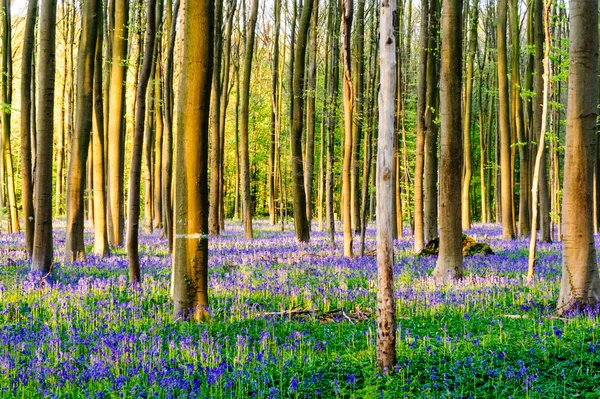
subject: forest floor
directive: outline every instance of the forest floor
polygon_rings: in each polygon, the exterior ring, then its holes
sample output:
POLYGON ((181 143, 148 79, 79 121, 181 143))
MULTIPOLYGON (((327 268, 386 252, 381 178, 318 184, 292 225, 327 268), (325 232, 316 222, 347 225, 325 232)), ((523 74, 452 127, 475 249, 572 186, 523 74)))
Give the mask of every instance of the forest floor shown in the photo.
MULTIPOLYGON (((466 258, 466 279, 448 286, 437 285, 430 277, 436 258, 418 258, 412 253, 410 237, 396 242, 394 267, 398 322, 398 364, 394 376, 382 376, 375 371, 375 336, 376 266, 373 256, 348 260, 341 256, 342 237, 337 235, 338 249, 332 250, 326 234, 313 231, 310 244, 297 244, 291 231, 281 232, 264 221, 255 222, 256 239, 247 242, 240 225, 229 221, 222 237, 210 240, 209 281, 212 319, 204 324, 171 321, 170 266, 166 243, 159 231, 141 234, 142 285, 138 291, 128 287, 126 254, 120 248, 108 260, 89 255, 84 263, 55 263, 51 286, 40 286, 38 277, 28 274, 23 235, 0 234, 0 398, 58 397, 63 398, 173 398, 548 398, 600 398, 600 334, 598 310, 567 318, 554 317, 561 272, 560 243, 539 245, 536 279, 530 287, 524 283, 527 263, 527 238, 504 242, 499 225, 477 225, 467 234, 490 244, 496 254, 466 258)), ((55 258, 61 260, 64 252, 64 223, 55 225, 55 258)), ((367 250, 375 248, 373 228, 368 230, 367 250)), ((85 241, 91 250, 91 230, 85 241)))

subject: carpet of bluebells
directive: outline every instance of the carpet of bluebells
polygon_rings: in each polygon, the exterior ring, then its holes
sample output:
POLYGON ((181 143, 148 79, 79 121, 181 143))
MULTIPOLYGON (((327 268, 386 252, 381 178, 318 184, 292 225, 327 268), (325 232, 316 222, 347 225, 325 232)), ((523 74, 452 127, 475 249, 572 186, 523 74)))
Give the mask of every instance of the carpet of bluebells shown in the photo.
MULTIPOLYGON (((468 234, 491 245, 497 254, 485 257, 475 256, 465 260, 467 278, 450 286, 437 285, 430 276, 436 259, 415 257, 410 237, 395 242, 395 280, 398 321, 398 363, 393 376, 380 375, 375 368, 375 336, 376 265, 373 256, 346 260, 341 255, 342 236, 337 234, 338 249, 333 249, 324 233, 313 231, 310 244, 297 244, 289 227, 284 233, 264 222, 255 222, 256 238, 252 241, 244 240, 241 226, 231 222, 221 237, 210 240, 209 281, 212 318, 207 323, 175 322, 171 318, 170 265, 166 242, 159 231, 141 234, 143 284, 138 290, 128 287, 126 255, 121 248, 106 260, 89 255, 84 263, 64 263, 64 223, 55 225, 55 260, 52 285, 40 285, 38 276, 29 275, 22 234, 0 234, 0 398, 56 397, 61 398, 570 398, 600 398, 600 328, 597 308, 568 318, 554 317, 561 267, 560 243, 539 245, 536 281, 528 286, 524 282, 527 260, 527 238, 504 242, 499 225, 476 225, 468 234)), ((368 230, 367 250, 375 248, 373 228, 368 230)), ((91 231, 87 231, 86 243, 91 250, 91 231)))

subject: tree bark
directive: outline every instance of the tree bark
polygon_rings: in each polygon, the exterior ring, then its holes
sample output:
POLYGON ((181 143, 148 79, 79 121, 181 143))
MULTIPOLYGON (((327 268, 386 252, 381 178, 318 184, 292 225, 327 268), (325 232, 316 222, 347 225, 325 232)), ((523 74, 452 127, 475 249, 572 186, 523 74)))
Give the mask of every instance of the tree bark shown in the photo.
POLYGON ((307 72, 306 113, 306 135, 305 156, 304 163, 305 167, 304 172, 304 185, 306 201, 306 216, 309 232, 311 227, 313 208, 312 194, 313 188, 315 131, 316 121, 316 95, 317 73, 317 40, 318 18, 318 0, 316 0, 312 13, 309 32, 309 59, 307 68, 307 72))
POLYGON ((37 0, 29 0, 28 5, 23 40, 23 52, 21 64, 21 167, 21 178, 22 184, 21 193, 25 233, 26 250, 30 258, 33 251, 33 241, 35 224, 34 219, 33 196, 33 165, 32 142, 31 137, 34 133, 32 123, 33 116, 32 107, 32 91, 33 55, 35 43, 35 30, 37 11, 38 7, 37 0))
POLYGON ((351 183, 352 149, 353 145, 352 130, 354 102, 354 96, 351 75, 351 30, 353 14, 353 0, 342 0, 342 30, 343 62, 343 78, 342 82, 343 94, 344 122, 344 146, 342 174, 342 215, 344 230, 344 256, 352 259, 353 253, 353 235, 351 223, 352 219, 351 204, 351 183))
POLYGON ((258 0, 252 0, 252 6, 250 18, 247 24, 247 32, 244 64, 241 85, 241 100, 240 111, 241 119, 240 123, 241 149, 241 180, 242 202, 242 208, 245 230, 245 236, 248 240, 253 238, 252 223, 252 208, 250 188, 250 168, 248 134, 249 104, 249 97, 251 73, 254 49, 255 33, 255 29, 258 11, 258 0))
POLYGON ((46 0, 41 4, 39 24, 39 92, 37 112, 37 165, 35 173, 35 228, 33 253, 31 267, 33 271, 45 274, 49 273, 53 258, 52 215, 52 163, 54 108, 55 58, 56 0, 46 0))
POLYGON ((600 300, 600 277, 597 264, 593 233, 592 213, 592 186, 598 94, 597 78, 598 74, 598 0, 570 0, 569 5, 570 18, 569 31, 569 57, 567 123, 565 143, 565 159, 563 197, 563 220, 564 224, 563 247, 563 265, 561 287, 556 312, 563 314, 575 308, 581 308, 587 305, 596 305, 600 300))
POLYGON ((75 118, 75 127, 71 145, 71 155, 69 163, 67 182, 67 230, 65 256, 66 261, 84 260, 85 256, 84 233, 84 192, 86 185, 86 166, 90 141, 90 136, 93 120, 93 93, 95 60, 98 29, 97 28, 98 15, 97 2, 93 0, 82 4, 82 30, 78 53, 77 70, 77 106, 75 118))
POLYGON ((441 82, 441 148, 440 171, 440 228, 439 255, 433 275, 436 279, 446 282, 463 277, 462 240, 461 221, 456 215, 456 204, 460 204, 461 190, 462 140, 461 105, 461 89, 462 69, 456 67, 462 61, 462 29, 461 25, 462 11, 462 0, 443 0, 442 31, 441 82))
POLYGON ((502 234, 504 239, 513 239, 515 235, 513 225, 513 204, 511 180, 511 143, 508 96, 507 66, 506 55, 506 32, 507 10, 507 0, 498 0, 497 23, 498 78, 499 100, 499 121, 500 151, 501 189, 501 206, 502 234))
POLYGON ((203 320, 208 317, 208 155, 209 134, 208 130, 213 56, 214 15, 213 2, 209 0, 186 0, 183 15, 183 34, 184 40, 180 98, 181 106, 178 113, 178 129, 176 142, 175 205, 175 236, 173 262, 174 284, 174 318, 203 320))
POLYGON ((135 285, 140 284, 141 280, 138 237, 139 233, 140 205, 140 196, 142 153, 145 129, 144 125, 146 109, 146 93, 154 59, 156 32, 156 0, 148 0, 143 63, 136 92, 136 106, 135 111, 136 117, 135 121, 129 183, 128 208, 127 251, 129 266, 129 276, 130 284, 135 285))
POLYGON ((394 27, 394 14, 396 7, 396 0, 383 0, 381 4, 380 31, 379 45, 381 54, 379 104, 379 126, 376 180, 377 214, 377 259, 378 279, 377 302, 377 336, 376 357, 377 367, 386 374, 393 373, 396 362, 395 340, 396 336, 396 314, 393 281, 393 234, 392 230, 394 198, 392 179, 393 173, 394 143, 394 111, 396 80, 396 47, 394 27))
POLYGON ((292 184, 294 211, 294 222, 296 235, 296 239, 301 242, 308 242, 310 239, 310 230, 307 215, 307 201, 304 183, 304 175, 302 155, 302 140, 304 96, 304 82, 305 62, 307 38, 312 14, 313 0, 305 0, 296 38, 296 53, 294 59, 294 73, 292 85, 293 99, 293 116, 291 130, 291 161, 293 181, 292 184))
POLYGON ((280 94, 279 89, 279 43, 281 19, 281 1, 274 1, 274 15, 275 19, 272 70, 271 105, 271 122, 270 141, 269 164, 268 184, 269 192, 269 215, 271 224, 275 225, 277 221, 276 196, 277 187, 276 186, 276 172, 275 174, 276 164, 275 158, 276 152, 276 145, 277 131, 279 120, 279 98, 280 94))

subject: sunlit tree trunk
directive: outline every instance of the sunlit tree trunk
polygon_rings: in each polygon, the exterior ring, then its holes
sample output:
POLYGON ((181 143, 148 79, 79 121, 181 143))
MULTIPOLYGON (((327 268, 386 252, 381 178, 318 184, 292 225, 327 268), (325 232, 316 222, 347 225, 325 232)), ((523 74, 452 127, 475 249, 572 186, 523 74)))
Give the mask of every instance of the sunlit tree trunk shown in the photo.
POLYGON ((351 30, 353 14, 353 0, 342 0, 342 34, 343 74, 342 85, 344 116, 344 145, 342 175, 342 217, 344 229, 344 256, 352 259, 353 253, 353 235, 351 223, 352 219, 351 204, 351 175, 352 153, 353 142, 352 137, 352 130, 354 103, 354 96, 351 75, 351 30))
POLYGON ((383 0, 381 4, 380 31, 379 45, 381 54, 379 102, 379 126, 376 180, 377 210, 377 260, 378 278, 377 301, 377 338, 376 357, 377 367, 385 373, 393 373, 396 362, 396 351, 395 347, 396 331, 396 315, 393 279, 393 234, 392 230, 394 199, 392 179, 393 175, 394 141, 394 110, 396 83, 396 45, 394 27, 394 13, 396 9, 396 0, 383 0))
POLYGON ((209 208, 209 234, 214 235, 220 234, 219 212, 221 199, 220 194, 221 190, 219 177, 220 173, 220 160, 222 149, 220 145, 220 127, 221 89, 221 66, 223 42, 222 37, 223 0, 215 0, 215 22, 214 27, 215 31, 214 58, 210 113, 210 138, 211 146, 209 154, 210 160, 210 185, 209 208))
POLYGON ((67 229, 65 259, 70 261, 81 260, 85 259, 84 230, 84 192, 86 185, 86 166, 90 141, 90 133, 93 121, 93 94, 95 61, 98 30, 97 28, 98 14, 97 1, 93 0, 82 4, 82 30, 78 53, 77 68, 77 79, 76 94, 77 106, 75 118, 75 127, 71 145, 71 154, 69 162, 67 181, 67 229))
POLYGON ((513 204, 511 180, 511 143, 508 87, 507 74, 506 39, 507 0, 498 0, 497 7, 497 39, 498 65, 499 113, 500 159, 501 181, 501 209, 503 238, 508 239, 512 239, 515 235, 513 225, 513 204))
POLYGON ((465 96, 463 128, 463 156, 464 166, 462 184, 462 198, 461 202, 462 218, 462 230, 468 230, 471 226, 471 212, 469 198, 472 173, 471 140, 471 124, 473 84, 474 77, 473 73, 475 54, 477 48, 478 28, 478 0, 473 0, 471 7, 471 15, 469 19, 469 41, 467 59, 465 89, 465 96))
POLYGON ((291 148, 292 186, 294 209, 294 222, 297 241, 308 242, 310 239, 310 230, 307 215, 306 194, 304 184, 304 176, 302 152, 303 111, 304 103, 304 80, 306 47, 312 12, 313 0, 305 0, 296 38, 296 53, 294 59, 294 73, 292 85, 293 97, 293 116, 291 130, 291 148))
POLYGON ((45 274, 49 272, 53 258, 52 215, 52 162, 54 115, 55 52, 56 8, 56 0, 47 0, 41 3, 39 25, 39 70, 38 74, 39 80, 39 92, 37 112, 37 162, 35 174, 35 228, 33 252, 31 270, 45 274))
POLYGON ((214 21, 213 2, 209 0, 187 0, 183 11, 184 27, 183 67, 181 79, 180 104, 178 115, 176 146, 175 199, 175 237, 173 261, 174 285, 174 318, 193 318, 199 321, 208 317, 208 174, 209 109, 212 76, 214 21))
POLYGON ((32 142, 31 137, 33 133, 32 121, 35 117, 32 111, 32 92, 33 54, 35 43, 35 29, 38 5, 36 0, 29 0, 28 5, 23 36, 23 48, 21 64, 21 155, 21 195, 25 232, 26 249, 30 258, 33 252, 34 220, 33 195, 33 187, 32 142))
POLYGON ((443 0, 442 29, 441 80, 441 95, 440 99, 441 111, 441 147, 440 170, 440 206, 439 219, 440 227, 439 256, 433 274, 435 278, 445 282, 463 277, 462 254, 462 241, 461 220, 457 217, 456 204, 460 204, 461 190, 462 143, 461 102, 461 89, 462 69, 456 67, 462 61, 462 29, 461 25, 462 9, 462 0, 443 0))
POLYGON ((271 122, 270 141, 269 164, 268 184, 269 192, 269 215, 271 224, 275 225, 277 221, 276 196, 275 158, 276 150, 276 139, 278 123, 279 98, 280 94, 279 89, 279 43, 281 19, 281 1, 274 1, 274 15, 275 19, 273 51, 272 71, 271 102, 271 122))
POLYGON ((598 0, 569 0, 570 19, 569 28, 569 57, 567 123, 565 143, 565 159, 563 197, 563 264, 561 288, 557 306, 558 313, 562 314, 574 308, 580 308, 586 305, 596 305, 600 300, 600 281, 593 235, 592 210, 592 184, 598 98, 598 0))
POLYGON ((112 37, 112 44, 110 82, 107 114, 108 120, 108 164, 108 180, 107 184, 108 192, 108 237, 111 245, 119 246, 123 245, 124 219, 124 152, 125 116, 125 87, 127 63, 127 48, 129 4, 129 0, 114 0, 113 29, 110 33, 112 37))

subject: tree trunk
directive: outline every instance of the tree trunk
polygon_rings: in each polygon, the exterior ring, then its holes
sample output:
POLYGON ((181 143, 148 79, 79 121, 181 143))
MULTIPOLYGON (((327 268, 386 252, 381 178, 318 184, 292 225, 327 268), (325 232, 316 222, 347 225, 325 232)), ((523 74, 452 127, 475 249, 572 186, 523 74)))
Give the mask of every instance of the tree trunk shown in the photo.
POLYGON ((302 155, 302 140, 304 96, 304 80, 306 48, 308 32, 309 31, 313 4, 313 0, 305 0, 296 38, 296 53, 294 59, 294 73, 292 85, 293 99, 293 116, 291 130, 291 157, 292 173, 293 179, 292 184, 294 211, 294 222, 297 241, 308 242, 310 239, 310 230, 306 211, 307 207, 306 200, 307 202, 304 184, 304 175, 302 155))
POLYGON ((362 140, 364 102, 365 96, 363 95, 364 89, 364 48, 365 44, 364 35, 365 0, 358 0, 356 17, 355 34, 354 53, 353 57, 354 63, 354 84, 353 91, 355 95, 355 106, 353 112, 352 137, 352 158, 350 182, 351 186, 350 190, 351 222, 352 228, 355 234, 361 233, 360 206, 360 144, 362 140))
POLYGON ((563 264, 561 288, 557 306, 558 313, 563 314, 575 308, 582 308, 587 305, 596 305, 600 300, 600 277, 597 264, 592 226, 592 186, 598 94, 597 78, 598 74, 598 0, 570 0, 569 5, 570 18, 569 31, 569 57, 567 123, 565 146, 565 154, 563 212, 564 231, 563 240, 563 264))
POLYGON ((253 239, 252 222, 252 209, 250 187, 250 168, 248 134, 249 104, 249 98, 251 71, 253 58, 255 35, 255 29, 258 11, 258 0, 252 0, 252 6, 250 18, 247 24, 247 32, 244 64, 241 85, 241 107, 240 111, 241 119, 240 127, 241 145, 241 174, 242 208, 245 230, 245 237, 249 239, 253 239))
POLYGON ((515 235, 513 225, 513 204, 511 180, 511 143, 509 105, 507 73, 506 38, 507 4, 507 0, 498 0, 497 23, 498 80, 499 98, 499 120, 500 150, 501 192, 502 233, 504 239, 513 239, 515 235))
POLYGON ((31 257, 33 250, 34 227, 33 188, 32 142, 31 137, 34 133, 32 123, 33 116, 32 107, 32 91, 33 55, 35 43, 35 29, 38 5, 36 0, 29 0, 28 5, 23 40, 23 52, 21 64, 21 175, 22 186, 21 192, 25 234, 26 249, 29 257, 31 257))
POLYGON ((69 162, 67 182, 67 230, 65 256, 66 261, 84 260, 85 256, 84 233, 84 193, 86 185, 86 166, 90 141, 90 133, 93 121, 93 94, 95 61, 98 30, 97 26, 98 4, 95 0, 82 4, 82 25, 81 38, 78 51, 76 96, 78 105, 75 117, 75 127, 71 145, 71 156, 69 162))
POLYGON ((353 254, 352 250, 353 238, 353 234, 351 224, 352 217, 351 206, 351 177, 352 149, 353 145, 352 132, 354 97, 351 75, 351 30, 353 14, 353 0, 342 0, 342 34, 343 56, 343 79, 342 83, 343 89, 344 129, 344 145, 342 177, 342 216, 344 228, 344 257, 352 258, 353 254))
POLYGON ((146 93, 151 73, 154 57, 156 33, 156 0, 148 0, 143 63, 136 91, 136 101, 134 134, 132 146, 131 165, 129 182, 128 209, 127 250, 129 265, 129 277, 131 285, 138 285, 141 281, 138 240, 140 212, 140 193, 142 153, 145 129, 144 125, 146 109, 146 93))
POLYGON ((270 141, 269 164, 268 180, 269 196, 269 215, 271 224, 275 225, 277 221, 276 196, 275 158, 276 152, 276 141, 278 122, 279 98, 280 94, 279 90, 279 44, 281 13, 281 1, 274 1, 274 13, 275 19, 272 73, 271 102, 271 122, 270 141))
POLYGON ((173 252, 173 223, 173 208, 171 200, 172 186, 173 177, 172 174, 173 150, 173 110, 174 106, 173 93, 173 58, 177 28, 177 18, 179 10, 180 1, 176 0, 173 7, 171 24, 169 28, 169 42, 166 55, 164 83, 164 97, 163 101, 164 115, 164 129, 165 127, 163 146, 163 164, 164 168, 162 184, 163 210, 165 217, 165 224, 164 228, 168 239, 170 252, 173 252))
POLYGON ((396 48, 394 26, 394 14, 396 7, 396 0, 385 0, 381 3, 380 32, 379 45, 381 53, 379 105, 379 126, 376 180, 377 212, 377 259, 378 279, 377 302, 377 342, 376 357, 377 367, 387 374, 393 373, 396 362, 395 340, 396 336, 396 313, 393 280, 393 238, 392 229, 394 198, 392 179, 393 174, 394 142, 394 109, 396 82, 396 48))
POLYGON ((306 216, 309 232, 311 228, 312 213, 313 211, 312 200, 314 165, 314 153, 316 117, 316 95, 317 73, 317 40, 318 18, 318 0, 313 8, 309 34, 309 58, 307 76, 308 80, 307 84, 306 101, 306 143, 305 150, 306 156, 304 162, 305 166, 304 175, 304 185, 306 201, 306 216))
POLYGON ((462 240, 461 221, 456 215, 456 204, 460 204, 461 190, 461 156, 462 152, 461 131, 461 87, 462 69, 456 67, 462 61, 462 29, 461 25, 462 9, 462 0, 443 0, 442 31, 441 82, 441 148, 440 171, 440 227, 439 256, 433 274, 435 278, 445 282, 463 277, 462 254, 462 240))
POLYGON ((56 5, 56 0, 46 0, 41 4, 39 24, 39 88, 40 94, 38 98, 39 103, 37 109, 37 164, 35 173, 35 227, 32 263, 31 267, 33 271, 45 274, 49 273, 53 258, 52 215, 52 161, 54 114, 55 53, 56 5))
POLYGON ((423 1, 421 7, 421 23, 419 47, 420 47, 416 110, 416 136, 414 184, 414 249, 416 252, 421 251, 424 245, 424 239, 423 224, 424 220, 423 209, 423 185, 424 151, 425 126, 427 70, 429 23, 429 6, 428 1, 423 1))
POLYGON ((215 0, 215 22, 214 26, 215 34, 213 70, 210 115, 210 140, 211 144, 210 155, 210 186, 209 209, 209 234, 215 236, 220 233, 219 212, 221 198, 220 197, 220 159, 222 150, 220 146, 220 119, 221 97, 221 66, 223 42, 222 37, 223 0, 215 0))
POLYGON ((104 257, 110 255, 110 251, 108 243, 106 212, 106 196, 105 175, 106 169, 104 160, 105 146, 103 131, 104 121, 103 96, 103 70, 102 66, 103 60, 102 53, 104 29, 103 22, 102 2, 100 0, 98 6, 97 37, 95 59, 93 97, 94 95, 93 113, 94 123, 92 127, 92 142, 94 154, 92 168, 93 184, 92 184, 94 207, 94 245, 93 252, 97 255, 104 257))
POLYGON ((426 89, 426 104, 424 120, 424 149, 423 188, 423 224, 424 242, 426 243, 438 236, 438 159, 437 155, 438 139, 438 127, 436 120, 438 115, 439 99, 438 85, 439 79, 439 11, 440 5, 439 0, 430 0, 429 11, 429 38, 426 74, 427 78, 426 89))
POLYGON ((175 240, 173 260, 174 286, 174 318, 202 320, 208 317, 208 150, 209 134, 208 130, 213 56, 214 15, 213 2, 209 0, 186 0, 183 15, 183 35, 184 39, 180 100, 181 107, 178 114, 178 132, 176 142, 175 205, 175 240))
POLYGON ((463 128, 463 155, 464 167, 462 183, 462 198, 461 202, 462 206, 462 230, 468 230, 471 226, 471 219, 470 215, 471 211, 469 204, 469 197, 472 173, 471 140, 471 123, 473 83, 474 78, 473 75, 475 53, 477 48, 478 18, 478 0, 473 0, 469 22, 469 30, 470 32, 469 45, 467 57, 465 97, 463 128))
POLYGON ((127 49, 129 0, 114 0, 114 24, 112 34, 112 44, 110 81, 108 107, 108 160, 108 196, 107 200, 108 206, 108 235, 110 244, 116 246, 123 246, 124 216, 124 148, 125 122, 124 118, 125 110, 125 87, 127 63, 127 49))

